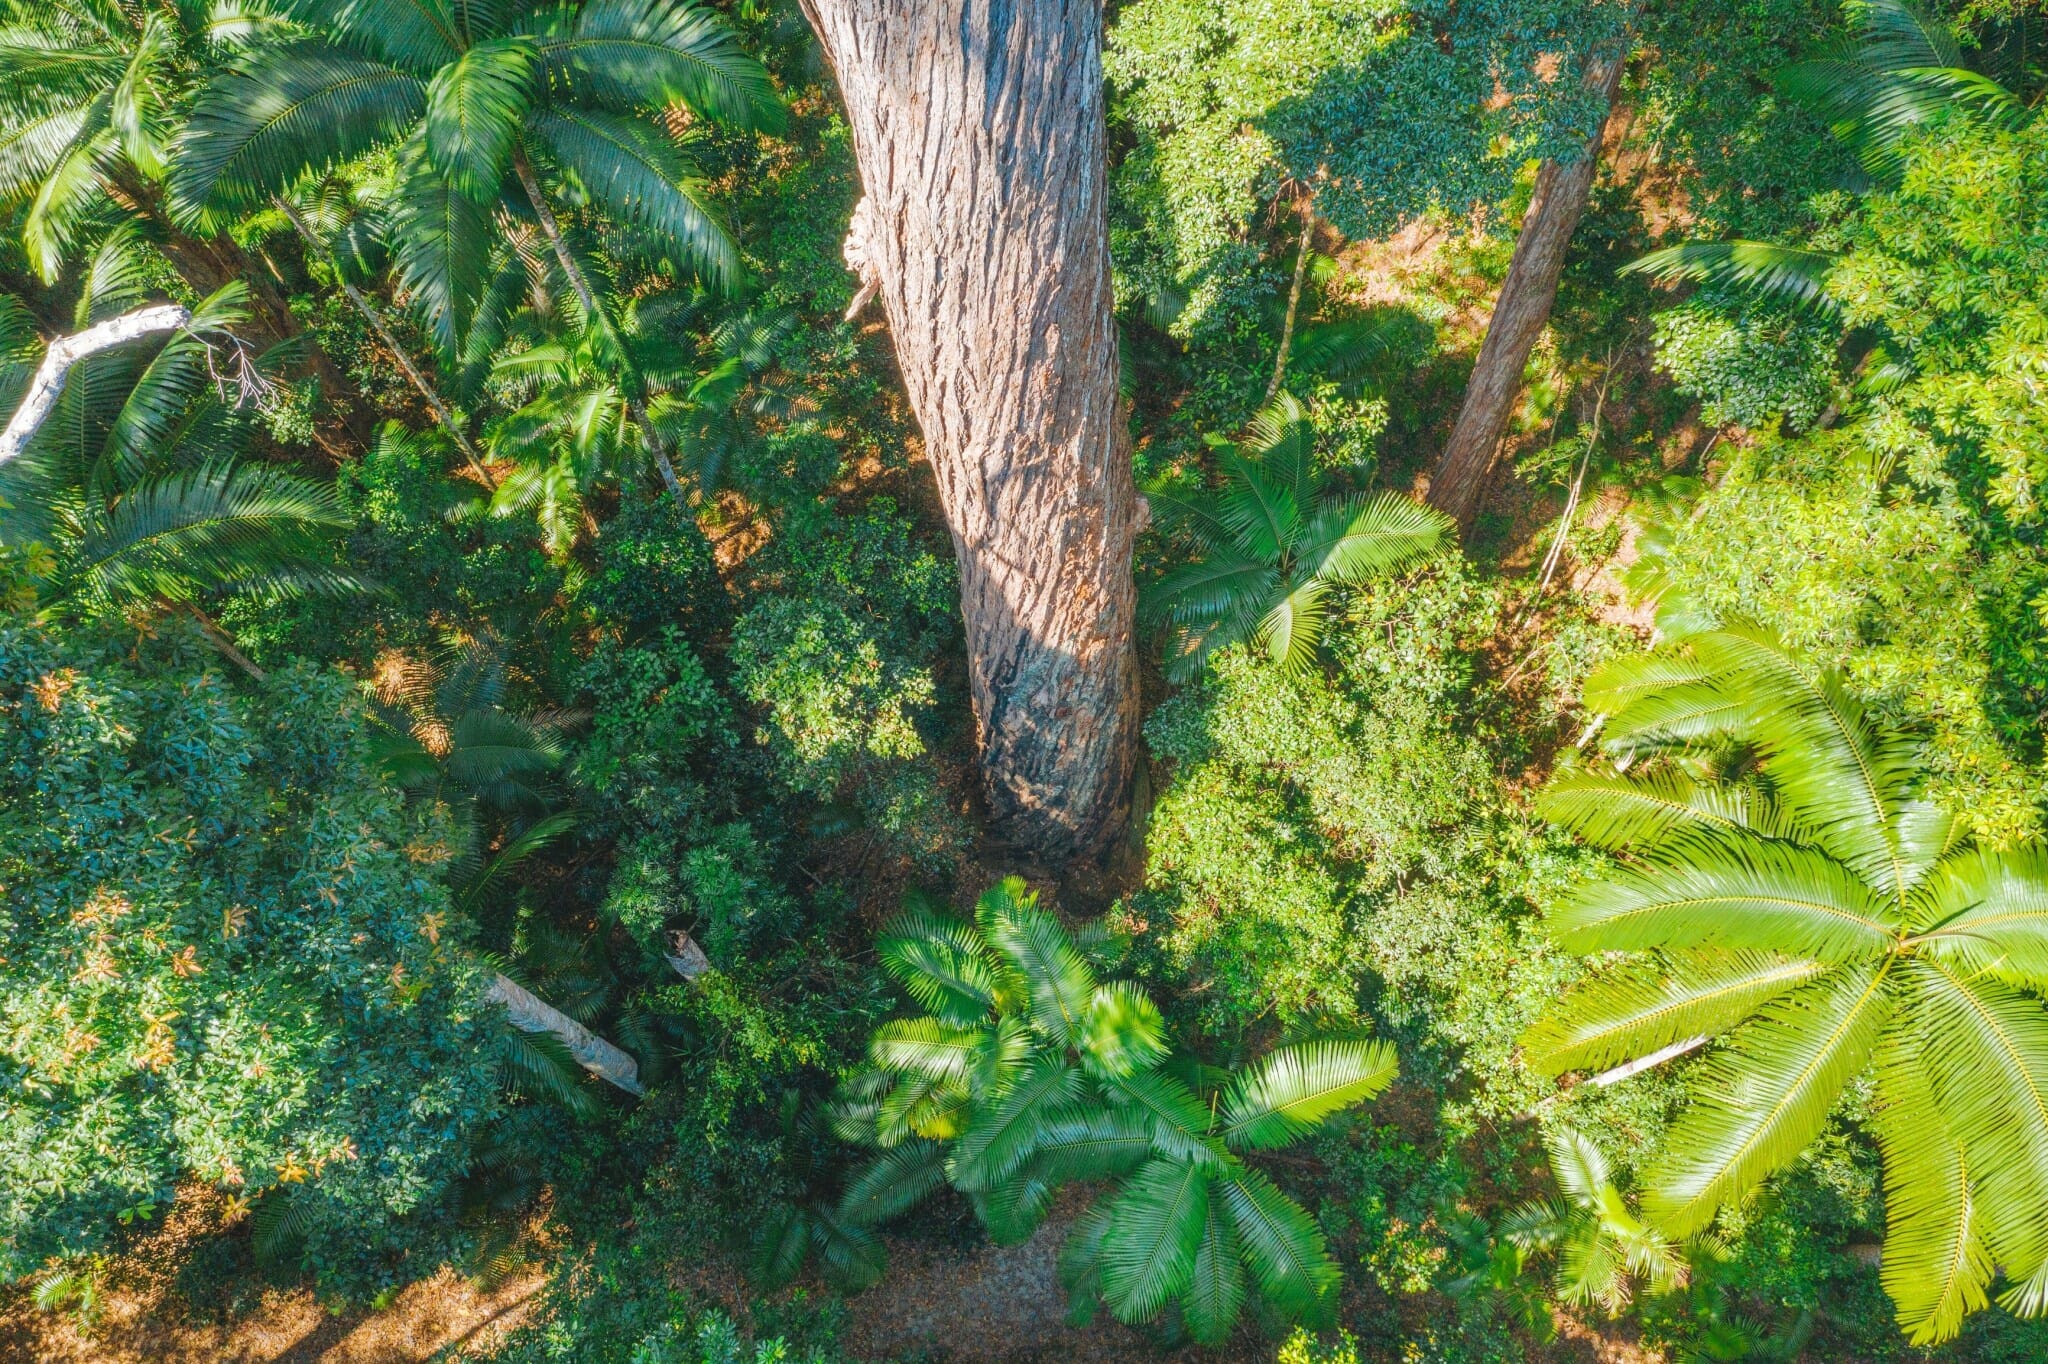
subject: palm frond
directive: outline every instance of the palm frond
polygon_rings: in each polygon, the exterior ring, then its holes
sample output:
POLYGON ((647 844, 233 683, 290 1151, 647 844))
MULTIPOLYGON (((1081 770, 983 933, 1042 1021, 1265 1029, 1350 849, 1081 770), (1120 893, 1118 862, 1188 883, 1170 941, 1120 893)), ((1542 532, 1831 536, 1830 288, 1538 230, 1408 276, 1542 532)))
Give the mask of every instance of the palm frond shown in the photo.
POLYGON ((1767 1176, 1789 1163, 1819 1134, 1843 1085, 1867 1064, 1893 1005, 1884 970, 1839 968, 1774 1001, 1734 1035, 1731 1046, 1706 1058, 1693 1102, 1668 1132, 1663 1153, 1645 1179, 1644 1212, 1670 1235, 1683 1236, 1705 1229, 1720 1208, 1748 1198, 1767 1176))
POLYGON ((568 22, 551 24, 539 37, 539 48, 549 76, 620 111, 680 102, 705 117, 740 128, 777 132, 786 121, 786 111, 764 67, 747 55, 721 15, 708 6, 685 0, 590 0, 568 22))
POLYGON ((1033 1027, 1058 1046, 1070 1045, 1090 1005, 1097 983, 1092 972, 1056 919, 1037 907, 1036 898, 1021 879, 1012 877, 983 895, 977 905, 977 921, 988 944, 1022 977, 1029 994, 1033 1027))
POLYGON ((985 1021, 998 1004, 1000 988, 998 974, 968 924, 922 909, 910 909, 889 920, 876 939, 876 953, 882 965, 924 1009, 946 1023, 962 1027, 985 1021))
POLYGON ((1336 502, 1316 513, 1302 529, 1296 544, 1295 559, 1301 569, 1333 582, 1356 583, 1385 574, 1414 562, 1435 549, 1455 524, 1444 513, 1397 493, 1387 492, 1369 498, 1361 496, 1336 502))
POLYGON ((900 1215, 937 1191, 945 1182, 945 1150, 939 1142, 914 1138, 876 1156, 848 1184, 838 1204, 838 1213, 845 1222, 859 1226, 874 1226, 900 1215))
POLYGON ((1126 1181, 1109 1201, 1109 1223, 1100 1247, 1102 1297, 1119 1319, 1132 1325, 1150 1320, 1189 1288, 1212 1197, 1212 1173, 1209 1167, 1161 1157, 1154 1159, 1126 1181))
POLYGON ((1242 1243, 1225 1199, 1209 1197, 1188 1283, 1181 1299, 1182 1315, 1191 1337, 1200 1344, 1215 1345, 1226 1339, 1238 1316, 1247 1295, 1242 1243))
POLYGON ((534 100, 538 62, 530 41, 520 36, 495 39, 473 46, 435 74, 428 87, 423 132, 427 158, 449 183, 482 203, 494 196, 502 181, 521 125, 534 100))
POLYGON ((1650 864, 1618 867, 1611 874, 1581 886, 1551 912, 1549 928, 1558 941, 1572 952, 1710 947, 1782 951, 1832 961, 1874 956, 1891 949, 1897 922, 1890 904, 1876 897, 1858 877, 1822 851, 1762 839, 1744 831, 1689 845, 1650 864))
POLYGON ((1255 638, 1270 660, 1285 673, 1298 674, 1313 666, 1327 611, 1328 582, 1320 577, 1302 576, 1290 585, 1286 593, 1271 606, 1259 623, 1255 638))
POLYGON ((1102 1080, 1130 1076, 1155 1064, 1168 1052, 1163 1015, 1147 993, 1131 982, 1117 980, 1096 989, 1076 1035, 1075 1044, 1086 1072, 1102 1080))
POLYGON ((417 76, 315 41, 255 48, 239 66, 215 77, 198 97, 170 158, 172 203, 183 219, 198 221, 210 212, 239 213, 259 207, 302 175, 324 171, 401 137, 425 113, 426 85, 417 76))
POLYGON ((459 355, 477 303, 490 277, 493 229, 488 209, 447 181, 434 166, 418 144, 406 158, 390 214, 401 286, 421 312, 443 355, 459 355))
POLYGON ((155 477, 132 488, 110 508, 88 512, 64 566, 65 577, 78 589, 107 602, 165 598, 181 602, 215 590, 258 591, 289 594, 354 592, 367 586, 359 576, 332 563, 325 554, 331 531, 351 523, 328 489, 272 465, 211 463, 191 470, 155 477))
POLYGON ((1032 1161, 1046 1178, 1056 1183, 1097 1180, 1130 1173, 1156 1152, 1151 1116, 1132 1106, 1086 1104, 1048 1119, 1039 1132, 1032 1161))
POLYGON ((1536 797, 1535 810, 1544 818, 1595 846, 1612 851, 1649 848, 1678 837, 1709 837, 1728 830, 1748 831, 1770 838, 1790 838, 1795 830, 1767 794, 1744 784, 1700 781, 1681 768, 1666 766, 1647 772, 1612 775, 1578 772, 1551 780, 1536 797))
POLYGON ((1210 1125, 1210 1112, 1183 1082, 1158 1071, 1146 1071, 1112 1081, 1106 1088, 1106 1095, 1112 1102, 1125 1105, 1144 1114, 1151 1127, 1154 1146, 1165 1157, 1201 1163, 1217 1159, 1206 1138, 1210 1125))
POLYGON ((1922 958, 1906 962, 1901 970, 1917 990, 1919 1051, 1939 1112, 1970 1161, 1972 1186, 1981 1200, 1987 1244, 1993 1256, 2016 1284, 2034 1278, 2048 1262, 2048 1011, 2039 1000, 1987 976, 1961 974, 1942 963, 1922 958))
POLYGON ((1375 1039, 1329 1038, 1306 1040, 1280 1046, 1240 1073, 1223 1098, 1221 1137, 1236 1150, 1272 1149, 1292 1143, 1322 1123, 1328 1116, 1379 1094, 1395 1077, 1399 1061, 1393 1044, 1375 1039))
POLYGON ((1248 1168, 1233 1171, 1221 1184, 1221 1192, 1238 1233, 1244 1260, 1260 1293, 1282 1320, 1293 1320, 1313 1312, 1324 1297, 1335 1290, 1341 1272, 1326 1250, 1324 1237, 1309 1214, 1259 1172, 1248 1168))
POLYGON ((528 1033, 506 1022, 496 1032, 497 1060, 508 1090, 526 1097, 551 1101, 580 1118, 594 1117, 601 1109, 588 1076, 563 1043, 550 1033, 528 1033))
POLYGON ((1246 558, 1275 562, 1294 542, 1304 513, 1282 471, 1268 471, 1260 463, 1228 447, 1218 447, 1217 462, 1227 479, 1217 498, 1218 516, 1229 528, 1246 558))
POLYGON ((1827 278, 1837 259, 1834 253, 1745 240, 1690 242, 1653 251, 1623 267, 1622 274, 1645 274, 1660 285, 1681 281, 1779 299, 1823 312, 1838 312, 1839 306, 1826 290, 1827 278))
POLYGON ((1240 445, 1272 479, 1288 492, 1299 510, 1311 507, 1319 495, 1322 482, 1315 465, 1314 430, 1308 411, 1292 394, 1282 391, 1247 424, 1240 445))
POLYGON ((1895 1028, 1878 1050, 1872 1126, 1884 1162, 1886 1233, 1880 1277, 1911 1343, 1924 1347, 1955 1337, 1965 1317, 1989 1305, 1985 1289, 1993 1274, 1970 1154, 1956 1138, 1938 1103, 1921 1051, 1925 1045, 1907 1030, 1895 1028))
POLYGON ((1521 1040, 1528 1065, 1539 1073, 1551 1075, 1617 1064, 1692 1038, 1722 1034, 1776 998, 1828 970, 1822 963, 1758 951, 1722 952, 1707 950, 1684 952, 1596 970, 1532 1025, 1521 1040))
POLYGON ((948 1169, 955 1186, 968 1193, 987 1192, 1015 1175, 1032 1154, 1047 1124, 1080 1100, 1084 1089, 1081 1074, 1058 1055, 1042 1055, 1030 1064, 1021 1078, 996 1100, 980 1106, 953 1147, 948 1169))
POLYGON ((2048 985, 2048 848, 2026 846, 2008 851, 1977 850, 1944 861, 1914 893, 1911 924, 1926 952, 1970 971, 1993 971, 2039 988, 2048 985))
POLYGON ((870 1040, 869 1055, 874 1065, 927 1078, 937 1083, 964 1085, 987 1036, 986 1029, 953 1027, 930 1017, 887 1021, 878 1027, 870 1040))
POLYGON ((557 161, 596 202, 621 221, 631 223, 661 238, 679 265, 694 270, 722 292, 736 289, 741 269, 737 244, 709 204, 708 188, 681 148, 648 125, 615 114, 557 107, 537 114, 532 121, 533 130, 552 150, 557 161))

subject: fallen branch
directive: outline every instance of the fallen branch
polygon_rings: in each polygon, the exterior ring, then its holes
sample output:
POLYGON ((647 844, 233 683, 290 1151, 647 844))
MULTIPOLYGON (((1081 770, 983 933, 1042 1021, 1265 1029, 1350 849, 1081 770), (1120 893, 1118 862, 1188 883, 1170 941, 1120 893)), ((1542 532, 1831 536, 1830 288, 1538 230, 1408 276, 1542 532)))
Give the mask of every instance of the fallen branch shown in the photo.
POLYGON ((152 334, 178 330, 191 322, 190 310, 178 305, 153 305, 100 322, 78 333, 52 341, 17 410, 0 433, 0 464, 19 456, 55 407, 72 367, 86 357, 152 334))
POLYGON ((634 1058, 500 973, 495 976, 486 997, 504 1005, 510 1023, 528 1033, 548 1032, 562 1042, 574 1059, 590 1073, 637 1097, 644 1093, 634 1058))

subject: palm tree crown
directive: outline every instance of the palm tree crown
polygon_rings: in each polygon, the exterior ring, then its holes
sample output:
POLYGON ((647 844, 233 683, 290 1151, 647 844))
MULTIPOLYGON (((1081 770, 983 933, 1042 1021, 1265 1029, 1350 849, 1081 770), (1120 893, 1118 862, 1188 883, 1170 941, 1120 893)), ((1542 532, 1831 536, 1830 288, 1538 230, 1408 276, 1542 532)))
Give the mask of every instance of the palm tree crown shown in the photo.
POLYGON ((1198 1341, 1225 1336, 1248 1297, 1256 1295, 1284 1322, 1314 1310, 1339 1276, 1311 1217, 1242 1157, 1290 1144, 1330 1116, 1381 1091, 1395 1075, 1392 1045, 1349 1033, 1292 1036, 1251 1066, 1223 1071, 1170 1055, 1164 1022, 1152 1000, 1129 982, 1102 983, 1064 930, 1014 877, 982 896, 972 925, 931 910, 911 909, 890 923, 877 945, 884 965, 926 1012, 879 1027, 870 1044, 870 1065, 845 1082, 831 1112, 837 1134, 881 1151, 850 1183, 833 1214, 841 1222, 865 1227, 897 1215, 948 1181, 969 1199, 998 1242, 1021 1242, 1040 1224, 1063 1183, 1114 1180, 1077 1224, 1061 1257, 1061 1276, 1080 1320, 1104 1303, 1124 1322, 1148 1322, 1172 1311, 1198 1341))
POLYGON ((1446 516, 1396 493, 1326 495, 1326 474, 1317 466, 1309 417, 1297 400, 1284 392, 1252 421, 1241 444, 1211 439, 1225 482, 1221 489, 1188 489, 1160 483, 1148 490, 1149 505, 1160 528, 1195 551, 1194 561, 1168 572, 1147 594, 1147 613, 1171 625, 1166 671, 1176 682, 1197 677, 1214 651, 1233 644, 1252 645, 1289 670, 1304 668, 1315 658, 1331 589, 1383 575, 1433 550, 1452 524, 1446 516))
POLYGON ((1917 742, 1873 718, 1840 684, 1755 628, 1727 627, 1609 665, 1586 684, 1586 705, 1605 716, 1605 748, 1615 768, 1562 774, 1540 797, 1541 812, 1618 859, 1551 911, 1549 930, 1577 954, 1632 953, 1624 963, 1599 966, 1524 1037, 1529 1063, 1547 1073, 1602 1067, 1694 1041, 1722 1041, 1691 1073, 1692 1100, 1645 1177, 1644 1213, 1669 1236, 1695 1234, 1789 1163, 1821 1132, 1846 1085, 1867 1071, 1875 1081, 1874 1127, 1884 1161, 1889 1229, 1881 1272, 1905 1327, 1920 1342, 1952 1337, 2000 1268, 2012 1281, 2003 1305, 2032 1316, 2048 1305, 2048 1013, 2036 993, 2048 987, 2048 850, 1973 848, 1964 824, 1921 797, 1927 770, 1917 742))
POLYGON ((592 0, 577 7, 504 0, 455 5, 439 0, 350 0, 338 5, 302 0, 289 7, 311 34, 254 46, 200 94, 177 149, 171 181, 174 207, 194 220, 261 207, 307 172, 323 171, 384 145, 399 145, 401 174, 391 217, 402 280, 424 303, 445 350, 454 354, 489 280, 499 215, 554 226, 533 163, 623 224, 649 235, 684 264, 729 287, 738 273, 738 249, 711 209, 687 146, 644 115, 678 104, 698 117, 749 128, 777 127, 783 111, 765 71, 743 52, 717 12, 686 0, 592 0))

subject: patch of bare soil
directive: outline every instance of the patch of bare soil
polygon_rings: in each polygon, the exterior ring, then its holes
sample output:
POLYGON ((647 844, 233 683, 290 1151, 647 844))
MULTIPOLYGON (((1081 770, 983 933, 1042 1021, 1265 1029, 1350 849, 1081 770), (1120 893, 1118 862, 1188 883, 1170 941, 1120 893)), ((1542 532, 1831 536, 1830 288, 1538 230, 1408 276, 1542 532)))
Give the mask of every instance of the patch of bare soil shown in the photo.
POLYGON ((163 1285, 113 1283, 100 1321, 89 1331, 81 1330, 69 1316, 45 1314, 23 1300, 0 1310, 0 1360, 31 1364, 418 1364, 451 1347, 482 1356, 525 1317, 545 1277, 537 1271, 515 1278, 486 1294, 447 1270, 431 1279, 407 1287, 386 1309, 328 1314, 308 1289, 272 1290, 261 1295, 251 1309, 217 1324, 190 1321, 163 1285))
POLYGON ((69 1313, 46 1313, 35 1307, 26 1287, 0 1293, 0 1360, 8 1364, 417 1364, 450 1347, 483 1351, 525 1318, 545 1280, 538 1268, 525 1270, 486 1292, 449 1270, 409 1286, 383 1308, 330 1313, 309 1289, 269 1287, 250 1281, 246 1267, 212 1283, 213 1301, 186 1301, 178 1279, 195 1247, 233 1227, 236 1213, 215 1189, 187 1185, 160 1221, 140 1232, 121 1254, 106 1261, 101 1273, 101 1306, 95 1323, 86 1330, 69 1313))
POLYGON ((1086 1198, 1070 1190, 1035 1236, 1022 1245, 963 1251, 956 1247, 889 1239, 889 1272, 881 1284, 851 1300, 844 1344, 851 1355, 867 1358, 923 1357, 941 1364, 1116 1364, 1144 1360, 1194 1364, 1246 1364, 1271 1360, 1272 1342, 1248 1334, 1219 1349, 1161 1348, 1150 1336, 1118 1324, 1105 1313, 1085 1329, 1065 1325, 1066 1302, 1054 1272, 1058 1251, 1086 1198))

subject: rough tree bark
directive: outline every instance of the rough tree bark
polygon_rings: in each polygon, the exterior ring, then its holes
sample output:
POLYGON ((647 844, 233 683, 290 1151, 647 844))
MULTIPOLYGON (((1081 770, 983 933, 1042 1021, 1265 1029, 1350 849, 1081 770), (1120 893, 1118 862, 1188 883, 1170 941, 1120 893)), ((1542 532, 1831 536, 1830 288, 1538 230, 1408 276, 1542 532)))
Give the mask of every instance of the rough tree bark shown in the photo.
POLYGON ((1131 551, 1136 501, 1120 404, 1106 226, 1100 0, 803 0, 844 96, 865 193, 846 241, 847 262, 883 301, 905 386, 922 431, 959 563, 973 705, 989 810, 999 834, 1058 862, 1103 851, 1127 819, 1138 723, 1131 551))
POLYGON ((141 308, 104 321, 77 333, 52 340, 19 405, 0 434, 0 464, 18 456, 56 406, 72 367, 85 357, 149 335, 178 330, 192 320, 189 311, 182 306, 166 304, 141 308))
POLYGON ((1601 119, 1580 157, 1572 162, 1544 161, 1539 168, 1533 194, 1455 426, 1430 480, 1429 501, 1468 528, 1480 508, 1497 452, 1519 393, 1527 361, 1549 318, 1554 303, 1568 245, 1588 201, 1605 127, 1622 75, 1625 53, 1618 53, 1588 72, 1587 81, 1602 90, 1601 119))

